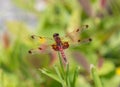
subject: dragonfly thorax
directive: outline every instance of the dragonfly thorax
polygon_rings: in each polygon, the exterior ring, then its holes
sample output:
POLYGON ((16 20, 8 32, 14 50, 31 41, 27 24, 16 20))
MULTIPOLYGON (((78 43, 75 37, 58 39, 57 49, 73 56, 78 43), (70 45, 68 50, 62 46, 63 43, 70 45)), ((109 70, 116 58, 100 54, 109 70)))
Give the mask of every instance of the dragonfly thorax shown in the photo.
POLYGON ((53 36, 54 39, 57 45, 63 44, 62 43, 58 33, 54 33, 53 36))

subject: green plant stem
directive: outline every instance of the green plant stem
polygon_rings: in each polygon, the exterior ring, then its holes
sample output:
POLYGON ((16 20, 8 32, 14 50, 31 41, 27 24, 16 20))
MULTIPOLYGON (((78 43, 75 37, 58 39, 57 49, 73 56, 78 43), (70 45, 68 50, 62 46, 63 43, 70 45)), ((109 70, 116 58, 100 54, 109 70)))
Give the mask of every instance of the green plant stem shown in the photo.
POLYGON ((75 87, 75 83, 77 79, 79 73, 79 69, 81 68, 77 67, 76 68, 74 74, 72 83, 72 87, 75 87))
MULTIPOLYGON (((60 64, 62 72, 62 76, 66 75, 65 74, 64 65, 60 56, 60 53, 58 52, 60 64)), ((63 79, 65 79, 64 77, 63 79)))
POLYGON ((70 76, 69 69, 69 63, 67 63, 66 68, 66 83, 68 87, 71 87, 70 81, 70 77, 68 76, 70 76))
POLYGON ((0 87, 4 87, 4 74, 1 68, 0 71, 0 84, 1 82, 0 87))
POLYGON ((90 64, 92 65, 90 67, 92 76, 95 83, 95 87, 103 87, 99 77, 97 73, 96 68, 95 69, 94 65, 90 64))
POLYGON ((69 65, 68 63, 66 67, 66 71, 65 73, 64 66, 64 65, 62 61, 62 56, 61 58, 59 51, 58 53, 59 57, 60 65, 62 72, 62 74, 64 82, 62 82, 67 84, 63 84, 63 87, 71 87, 70 85, 69 74, 68 76, 69 72, 69 65))

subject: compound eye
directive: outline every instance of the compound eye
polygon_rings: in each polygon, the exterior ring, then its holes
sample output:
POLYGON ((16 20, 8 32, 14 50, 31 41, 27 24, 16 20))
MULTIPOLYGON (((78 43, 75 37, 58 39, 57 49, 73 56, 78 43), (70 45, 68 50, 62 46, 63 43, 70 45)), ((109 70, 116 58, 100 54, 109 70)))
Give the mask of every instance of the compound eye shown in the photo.
POLYGON ((56 34, 56 36, 59 36, 59 34, 56 34))
POLYGON ((59 35, 60 34, 56 33, 52 36, 54 37, 59 36, 59 35))

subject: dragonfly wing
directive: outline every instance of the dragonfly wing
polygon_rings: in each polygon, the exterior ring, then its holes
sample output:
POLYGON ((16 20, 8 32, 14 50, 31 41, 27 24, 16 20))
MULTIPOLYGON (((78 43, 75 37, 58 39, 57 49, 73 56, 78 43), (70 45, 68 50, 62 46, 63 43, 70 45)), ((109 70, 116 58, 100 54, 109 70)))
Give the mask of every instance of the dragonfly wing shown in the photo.
POLYGON ((79 39, 75 42, 77 43, 71 44, 70 45, 76 46, 82 44, 90 43, 92 40, 91 38, 87 38, 83 39, 79 39))
MULTIPOLYGON (((67 41, 62 43, 62 47, 63 49, 67 49, 69 47, 69 43, 67 41)), ((52 46, 52 50, 53 49, 56 51, 60 51, 59 47, 55 44, 51 45, 52 46)))
POLYGON ((53 50, 58 51, 59 51, 59 47, 55 44, 54 44, 52 45, 51 45, 53 50))
POLYGON ((47 53, 49 48, 50 47, 46 45, 42 45, 38 47, 30 50, 29 49, 28 53, 33 54, 43 53, 47 53))
POLYGON ((86 38, 82 40, 78 40, 78 43, 88 43, 92 41, 92 39, 90 38, 86 38))
POLYGON ((31 38, 34 40, 36 40, 34 41, 40 43, 38 44, 43 44, 48 42, 53 41, 53 38, 45 37, 35 35, 31 35, 31 38))
POLYGON ((77 42, 77 41, 79 38, 80 33, 81 33, 86 29, 88 28, 88 25, 82 25, 84 26, 79 27, 81 28, 75 29, 73 31, 66 34, 65 37, 69 38, 72 42, 77 42))
POLYGON ((67 42, 63 42, 62 44, 62 48, 65 49, 67 49, 69 47, 69 43, 67 42))

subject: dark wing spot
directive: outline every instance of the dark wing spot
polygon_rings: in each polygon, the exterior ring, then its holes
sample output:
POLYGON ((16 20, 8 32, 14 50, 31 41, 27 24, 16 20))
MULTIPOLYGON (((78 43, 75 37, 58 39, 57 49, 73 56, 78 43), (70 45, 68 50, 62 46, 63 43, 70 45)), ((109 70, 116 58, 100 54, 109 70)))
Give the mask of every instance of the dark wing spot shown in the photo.
POLYGON ((52 47, 55 51, 59 51, 59 49, 57 45, 54 44, 50 46, 52 46, 52 47))
POLYGON ((38 49, 41 50, 43 49, 39 47, 38 49))
POLYGON ((53 49, 54 48, 58 47, 56 45, 52 45, 53 49))
POLYGON ((90 43, 92 40, 90 37, 89 39, 90 43))
POLYGON ((86 25, 86 28, 90 27, 88 26, 90 25, 86 25))
POLYGON ((79 38, 78 42, 82 41, 80 40, 79 38))
POLYGON ((76 32, 79 32, 79 29, 77 29, 76 32))
POLYGON ((31 37, 33 40, 35 38, 33 34, 31 37))
POLYGON ((33 52, 30 50, 27 52, 31 54, 33 52))
POLYGON ((38 37, 41 39, 42 39, 42 37, 38 37))
POLYGON ((64 42, 62 46, 63 49, 67 49, 69 47, 69 43, 68 42, 64 42))

